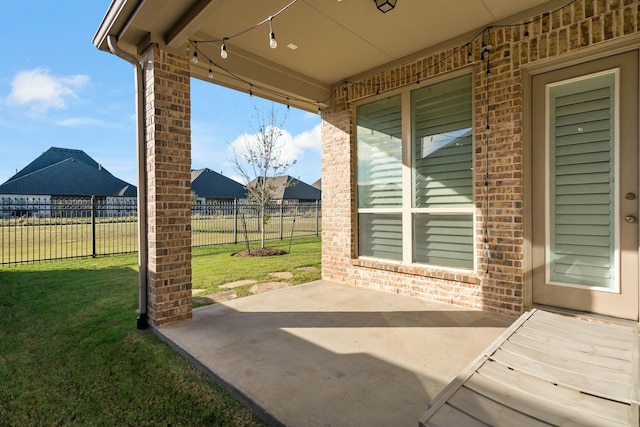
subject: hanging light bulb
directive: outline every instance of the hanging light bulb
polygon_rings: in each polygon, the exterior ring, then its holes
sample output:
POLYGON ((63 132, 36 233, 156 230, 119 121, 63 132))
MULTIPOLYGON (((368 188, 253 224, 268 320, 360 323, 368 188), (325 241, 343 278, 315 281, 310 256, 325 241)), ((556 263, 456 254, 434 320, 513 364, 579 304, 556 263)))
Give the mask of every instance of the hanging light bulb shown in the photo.
POLYGON ((191 61, 193 64, 197 64, 198 62, 197 44, 197 42, 194 42, 194 50, 193 57, 192 55, 191 61))
POLYGON ((223 39, 223 42, 221 46, 221 50, 220 54, 221 58, 226 59, 228 55, 227 53, 226 46, 223 39))
POLYGON ((269 43, 271 48, 273 49, 277 48, 277 42, 275 38, 275 35, 272 29, 272 21, 273 17, 269 17, 269 25, 270 33, 269 37, 270 39, 269 43))
POLYGON ((210 61, 210 66, 208 72, 208 77, 211 79, 213 79, 213 76, 212 63, 210 59, 209 63, 210 61))

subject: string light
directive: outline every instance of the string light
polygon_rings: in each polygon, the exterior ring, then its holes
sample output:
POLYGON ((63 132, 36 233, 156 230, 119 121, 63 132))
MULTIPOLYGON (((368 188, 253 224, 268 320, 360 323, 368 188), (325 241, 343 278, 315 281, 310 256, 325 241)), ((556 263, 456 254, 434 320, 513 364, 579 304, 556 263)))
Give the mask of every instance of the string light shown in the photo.
POLYGON ((213 73, 212 66, 212 62, 210 59, 209 64, 208 77, 211 79, 213 79, 213 73))
MULTIPOLYGON (((473 60, 473 42, 482 36, 482 46, 480 52, 480 61, 487 59, 487 74, 490 74, 488 59, 491 47, 486 42, 486 37, 491 38, 491 31, 498 28, 511 28, 520 27, 527 38, 529 35, 529 25, 533 24, 543 18, 548 17, 551 13, 562 10, 570 6, 579 0, 570 0, 565 4, 551 11, 545 12, 541 16, 528 21, 515 24, 495 25, 488 26, 481 30, 467 43, 455 49, 450 53, 434 63, 428 69, 435 68, 449 60, 453 55, 458 55, 461 50, 466 49, 468 60, 473 60)), ((266 23, 269 23, 269 37, 270 47, 276 49, 277 43, 272 27, 272 20, 298 1, 293 0, 282 9, 255 25, 230 36, 214 40, 204 40, 190 41, 194 46, 194 52, 191 60, 195 65, 198 61, 198 54, 197 43, 222 43, 220 47, 220 55, 222 59, 227 59, 226 41, 246 33, 266 23)), ((344 80, 342 89, 346 96, 348 92, 348 86, 375 87, 375 94, 379 95, 388 89, 381 90, 380 83, 368 83, 344 80)), ((275 97, 279 97, 289 105, 291 100, 310 105, 313 101, 301 98, 288 98, 281 93, 262 86, 256 86, 262 91, 275 97)), ((212 72, 212 64, 221 69, 233 78, 250 86, 249 95, 253 97, 253 84, 221 66, 210 61, 210 72, 212 72)), ((326 104, 334 96, 339 89, 335 88, 324 100, 316 101, 319 115, 321 112, 321 104, 326 104)), ((401 79, 391 80, 385 80, 384 85, 389 88, 393 88, 397 84, 407 80, 407 76, 401 79)), ((418 85, 425 69, 408 77, 409 79, 413 78, 418 85)), ((205 60, 209 58, 205 54, 205 60)))
POLYGON ((194 51, 193 55, 191 59, 191 61, 193 64, 197 64, 198 62, 198 61, 197 42, 194 42, 194 51))
POLYGON ((226 59, 228 56, 225 41, 227 39, 223 39, 223 42, 222 42, 220 55, 222 59, 226 59))
POLYGON ((273 49, 277 48, 277 42, 275 38, 275 35, 272 29, 272 24, 273 16, 270 16, 269 19, 269 28, 270 32, 269 39, 270 39, 269 43, 271 48, 273 49))

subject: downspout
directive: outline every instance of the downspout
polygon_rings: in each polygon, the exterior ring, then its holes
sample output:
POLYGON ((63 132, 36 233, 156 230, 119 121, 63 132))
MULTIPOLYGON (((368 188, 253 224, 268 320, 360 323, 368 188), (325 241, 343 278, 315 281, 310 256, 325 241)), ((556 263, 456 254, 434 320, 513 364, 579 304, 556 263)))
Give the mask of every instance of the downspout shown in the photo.
POLYGON ((142 65, 135 57, 120 49, 114 36, 108 34, 107 41, 111 53, 125 60, 133 65, 135 71, 136 119, 137 176, 138 183, 137 194, 138 224, 138 253, 139 275, 139 305, 137 321, 137 329, 144 329, 148 328, 147 315, 147 281, 148 263, 147 212, 146 201, 147 197, 145 137, 144 120, 145 105, 144 96, 144 71, 142 65))

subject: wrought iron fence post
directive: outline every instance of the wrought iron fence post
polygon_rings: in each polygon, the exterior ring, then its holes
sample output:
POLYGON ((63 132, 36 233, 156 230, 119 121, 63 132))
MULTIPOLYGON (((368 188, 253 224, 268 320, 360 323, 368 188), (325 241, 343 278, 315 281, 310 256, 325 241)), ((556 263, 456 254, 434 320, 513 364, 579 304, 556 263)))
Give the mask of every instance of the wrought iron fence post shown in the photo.
POLYGON ((238 215, 238 200, 237 198, 233 200, 233 226, 234 244, 238 244, 238 229, 237 225, 238 215))
POLYGON ((280 221, 279 228, 280 240, 283 240, 283 233, 284 223, 283 225, 284 219, 284 200, 283 200, 280 205, 280 221))
POLYGON ((96 200, 95 196, 91 196, 91 215, 92 237, 92 257, 96 259, 96 204, 96 200))

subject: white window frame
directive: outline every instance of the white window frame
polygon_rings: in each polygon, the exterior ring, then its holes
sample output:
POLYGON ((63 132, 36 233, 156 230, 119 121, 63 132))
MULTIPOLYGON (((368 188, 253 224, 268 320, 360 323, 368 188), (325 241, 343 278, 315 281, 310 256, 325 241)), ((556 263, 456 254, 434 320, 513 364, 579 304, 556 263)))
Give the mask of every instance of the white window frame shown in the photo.
MULTIPOLYGON (((356 222, 355 231, 357 254, 357 258, 364 260, 378 261, 388 264, 404 265, 448 271, 461 272, 474 274, 477 270, 477 234, 475 201, 476 197, 475 184, 476 177, 472 175, 473 201, 469 206, 456 206, 448 208, 439 207, 435 208, 419 208, 413 207, 413 167, 412 154, 413 138, 411 124, 412 120, 411 101, 411 93, 424 87, 466 75, 470 74, 472 83, 471 92, 472 100, 475 100, 474 69, 465 68, 421 83, 385 93, 386 98, 401 94, 402 147, 402 206, 395 208, 358 208, 357 203, 358 199, 357 188, 358 177, 357 169, 355 175, 356 183, 356 222), (473 234, 471 246, 473 263, 471 268, 454 267, 423 263, 413 262, 413 214, 471 215, 471 219, 473 234), (359 229, 358 222, 359 214, 402 214, 402 261, 397 260, 360 255, 359 250, 359 229)), ((353 104, 354 117, 353 136, 357 135, 357 107, 373 102, 381 98, 380 94, 375 97, 369 97, 358 101, 353 104)), ((475 109, 472 105, 471 133, 472 147, 472 155, 475 161, 475 109)), ((357 158, 357 137, 354 152, 357 158)))

